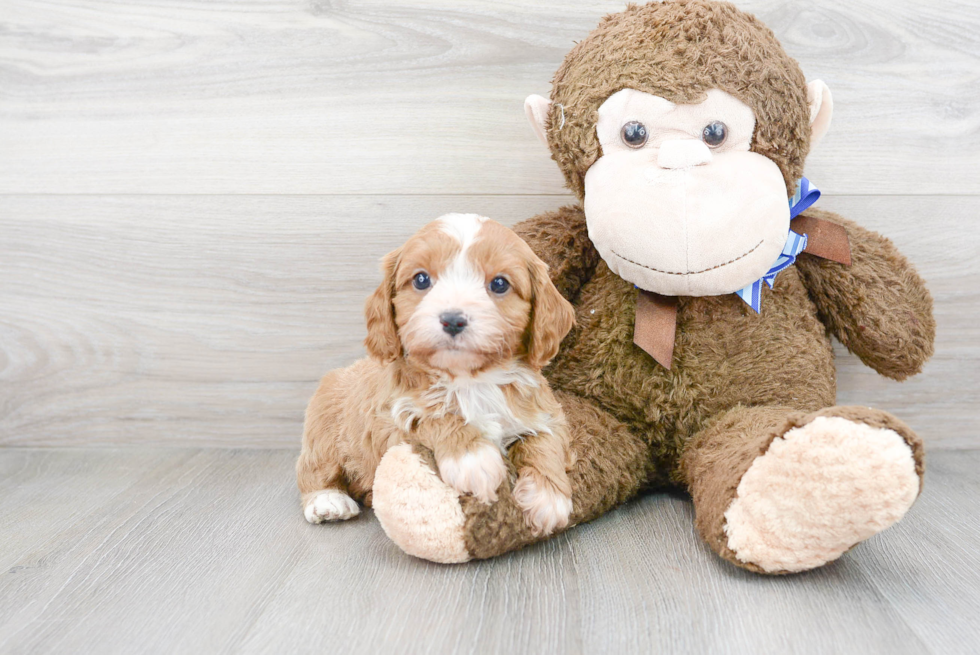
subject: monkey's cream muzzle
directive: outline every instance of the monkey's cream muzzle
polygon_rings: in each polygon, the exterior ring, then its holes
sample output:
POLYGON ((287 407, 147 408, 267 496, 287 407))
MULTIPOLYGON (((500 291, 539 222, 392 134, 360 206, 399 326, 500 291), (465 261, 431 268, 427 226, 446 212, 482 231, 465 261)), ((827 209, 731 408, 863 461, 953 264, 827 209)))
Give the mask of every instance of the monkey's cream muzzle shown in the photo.
POLYGON ((749 150, 755 121, 751 108, 723 91, 711 90, 704 102, 694 105, 676 105, 662 98, 626 88, 610 97, 600 108, 597 131, 604 153, 586 173, 584 206, 590 238, 611 270, 641 288, 665 295, 706 296, 732 293, 762 277, 777 259, 785 243, 790 219, 784 180, 776 163, 749 150), (727 139, 714 149, 698 137, 706 125, 718 120, 725 123, 727 139), (627 145, 623 129, 632 122, 642 123, 647 135, 642 145, 627 145))
MULTIPOLYGON (((763 276, 778 256, 786 240, 790 218, 783 179, 778 167, 766 157, 748 152, 731 152, 714 157, 712 162, 681 168, 665 168, 654 162, 636 165, 633 153, 610 153, 591 166, 585 178, 585 211, 590 239, 612 271, 641 288, 665 295, 705 296, 732 293, 763 276)), ((677 157, 676 151, 665 157, 662 150, 658 160, 677 157)))

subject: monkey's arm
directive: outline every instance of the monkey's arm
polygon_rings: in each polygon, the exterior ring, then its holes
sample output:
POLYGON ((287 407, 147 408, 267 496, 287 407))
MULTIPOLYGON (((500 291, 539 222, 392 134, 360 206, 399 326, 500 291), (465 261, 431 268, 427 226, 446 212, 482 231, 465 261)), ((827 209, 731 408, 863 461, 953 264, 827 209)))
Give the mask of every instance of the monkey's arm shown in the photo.
POLYGON ((850 267, 803 253, 797 260, 797 267, 823 322, 842 344, 869 366, 881 374, 897 380, 902 380, 919 372, 934 350, 935 324, 932 312, 932 297, 914 268, 889 240, 833 213, 810 209, 806 214, 841 225, 846 229, 850 245, 852 262, 850 267))
POLYGON ((552 212, 547 212, 516 224, 513 229, 548 266, 551 279, 559 291, 568 300, 573 302, 584 284, 591 278, 600 259, 599 254, 589 238, 583 209, 576 206, 566 206, 552 212))

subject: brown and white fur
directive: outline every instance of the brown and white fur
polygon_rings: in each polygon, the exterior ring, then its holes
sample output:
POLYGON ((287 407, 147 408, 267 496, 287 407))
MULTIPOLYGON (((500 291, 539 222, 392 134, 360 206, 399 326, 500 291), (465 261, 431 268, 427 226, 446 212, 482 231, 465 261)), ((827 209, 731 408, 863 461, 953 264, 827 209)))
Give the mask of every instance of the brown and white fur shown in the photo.
POLYGON ((569 435, 562 410, 541 373, 574 322, 573 310, 551 282, 545 265, 515 233, 494 221, 472 214, 448 214, 431 223, 382 260, 384 280, 366 303, 368 358, 326 374, 309 405, 297 472, 305 516, 311 523, 348 519, 360 513, 355 499, 369 505, 375 470, 387 449, 402 442, 418 443, 433 450, 442 479, 462 494, 471 494, 484 503, 492 503, 508 472, 503 456, 512 444, 519 475, 512 491, 531 529, 542 535, 567 526, 571 508, 569 435))

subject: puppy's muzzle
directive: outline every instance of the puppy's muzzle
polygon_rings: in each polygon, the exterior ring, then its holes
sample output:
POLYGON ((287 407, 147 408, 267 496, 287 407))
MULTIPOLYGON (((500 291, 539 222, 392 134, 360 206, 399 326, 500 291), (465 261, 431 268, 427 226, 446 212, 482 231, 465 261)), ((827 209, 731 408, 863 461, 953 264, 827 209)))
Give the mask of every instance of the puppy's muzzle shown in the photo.
POLYGON ((454 337, 463 331, 468 324, 466 317, 460 312, 444 312, 439 318, 443 331, 454 337))

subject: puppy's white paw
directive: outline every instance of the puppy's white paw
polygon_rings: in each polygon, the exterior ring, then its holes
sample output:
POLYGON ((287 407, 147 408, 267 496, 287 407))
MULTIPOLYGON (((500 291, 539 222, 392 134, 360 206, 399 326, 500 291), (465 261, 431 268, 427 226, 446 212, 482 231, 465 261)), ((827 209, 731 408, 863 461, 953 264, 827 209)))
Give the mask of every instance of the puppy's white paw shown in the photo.
POLYGON ((499 449, 490 443, 481 443, 459 457, 447 457, 439 460, 438 465, 441 479, 461 493, 471 494, 483 503, 489 504, 497 500, 496 490, 507 476, 507 469, 499 449))
POLYGON ((526 470, 521 472, 513 490, 514 501, 522 508, 526 522, 535 534, 541 536, 550 534, 556 530, 567 526, 572 509, 572 499, 557 489, 554 484, 536 472, 526 470))
POLYGON ((315 493, 307 500, 304 510, 304 515, 307 521, 313 524, 331 521, 347 520, 359 514, 360 510, 357 504, 350 496, 336 489, 326 489, 315 493))

